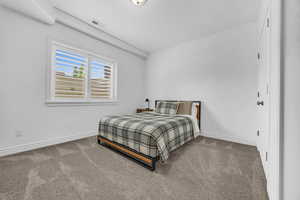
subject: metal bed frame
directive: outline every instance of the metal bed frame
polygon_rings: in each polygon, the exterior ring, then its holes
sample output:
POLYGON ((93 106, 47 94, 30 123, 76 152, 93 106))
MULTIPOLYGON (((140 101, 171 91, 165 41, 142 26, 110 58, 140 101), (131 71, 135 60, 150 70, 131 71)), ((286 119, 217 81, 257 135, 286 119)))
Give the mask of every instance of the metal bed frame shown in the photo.
MULTIPOLYGON (((140 165, 152 171, 156 170, 156 163, 159 159, 159 157, 154 158, 139 152, 126 146, 113 141, 111 141, 99 135, 97 137, 98 144, 99 144, 108 148, 130 159, 140 165)), ((197 117, 199 129, 201 130, 201 101, 192 101, 192 102, 197 104, 197 117)), ((155 103, 155 108, 157 104, 159 102, 187 102, 185 101, 165 100, 156 100, 155 103)))

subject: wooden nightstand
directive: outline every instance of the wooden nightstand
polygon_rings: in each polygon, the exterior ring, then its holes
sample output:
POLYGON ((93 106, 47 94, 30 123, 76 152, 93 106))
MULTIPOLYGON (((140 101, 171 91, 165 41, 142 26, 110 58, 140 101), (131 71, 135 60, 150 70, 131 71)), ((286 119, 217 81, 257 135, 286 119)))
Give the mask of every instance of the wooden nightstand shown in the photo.
POLYGON ((154 109, 142 108, 138 108, 136 111, 136 113, 146 112, 150 112, 154 111, 154 109))

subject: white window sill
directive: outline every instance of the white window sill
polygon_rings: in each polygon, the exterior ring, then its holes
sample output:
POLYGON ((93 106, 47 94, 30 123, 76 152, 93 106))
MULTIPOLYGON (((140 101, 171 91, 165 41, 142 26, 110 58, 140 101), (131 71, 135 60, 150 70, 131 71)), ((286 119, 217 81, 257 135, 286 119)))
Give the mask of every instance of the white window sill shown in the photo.
POLYGON ((47 106, 82 106, 95 105, 112 104, 118 104, 119 101, 117 100, 75 100, 69 101, 71 100, 47 100, 46 103, 47 106))

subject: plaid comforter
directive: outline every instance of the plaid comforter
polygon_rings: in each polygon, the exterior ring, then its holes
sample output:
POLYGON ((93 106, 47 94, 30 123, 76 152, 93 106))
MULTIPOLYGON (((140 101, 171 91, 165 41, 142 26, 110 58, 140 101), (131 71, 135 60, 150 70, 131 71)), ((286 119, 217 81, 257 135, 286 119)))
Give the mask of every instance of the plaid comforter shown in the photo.
POLYGON ((122 144, 146 155, 153 157, 160 156, 161 161, 166 161, 168 158, 171 151, 175 149, 194 138, 193 121, 189 117, 180 115, 168 115, 151 112, 146 112, 130 115, 120 115, 104 117, 100 120, 99 127, 99 135, 100 135, 112 141, 122 144))

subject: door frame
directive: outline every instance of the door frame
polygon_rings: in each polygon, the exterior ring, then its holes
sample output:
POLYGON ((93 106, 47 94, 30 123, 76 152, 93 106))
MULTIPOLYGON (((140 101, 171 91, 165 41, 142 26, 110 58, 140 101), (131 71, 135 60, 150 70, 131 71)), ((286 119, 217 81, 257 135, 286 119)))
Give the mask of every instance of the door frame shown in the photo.
MULTIPOLYGON (((272 157, 275 151, 271 149, 273 144, 271 143, 273 135, 271 133, 271 85, 271 27, 270 23, 271 15, 269 8, 264 16, 262 25, 260 29, 258 40, 259 44, 258 51, 258 87, 258 91, 257 102, 261 101, 265 103, 261 106, 257 105, 257 109, 258 119, 263 121, 264 123, 258 122, 258 135, 257 148, 259 151, 261 161, 267 182, 270 183, 272 166, 273 159, 270 159, 270 154, 272 157)), ((270 189, 271 184, 267 184, 267 189, 269 193, 270 189)))
POLYGON ((259 34, 262 29, 263 23, 268 10, 269 10, 270 14, 271 47, 270 58, 271 62, 270 67, 271 73, 274 74, 270 77, 271 93, 270 104, 272 104, 271 108, 271 112, 272 118, 270 127, 272 132, 269 133, 274 135, 273 147, 272 151, 273 151, 272 160, 273 158, 272 168, 270 171, 270 176, 272 176, 271 183, 269 187, 269 196, 270 200, 282 200, 283 196, 283 153, 283 108, 283 93, 284 95, 283 86, 283 57, 284 50, 283 31, 283 21, 282 16, 283 8, 283 4, 282 0, 267 0, 266 6, 261 10, 259 24, 259 34))

